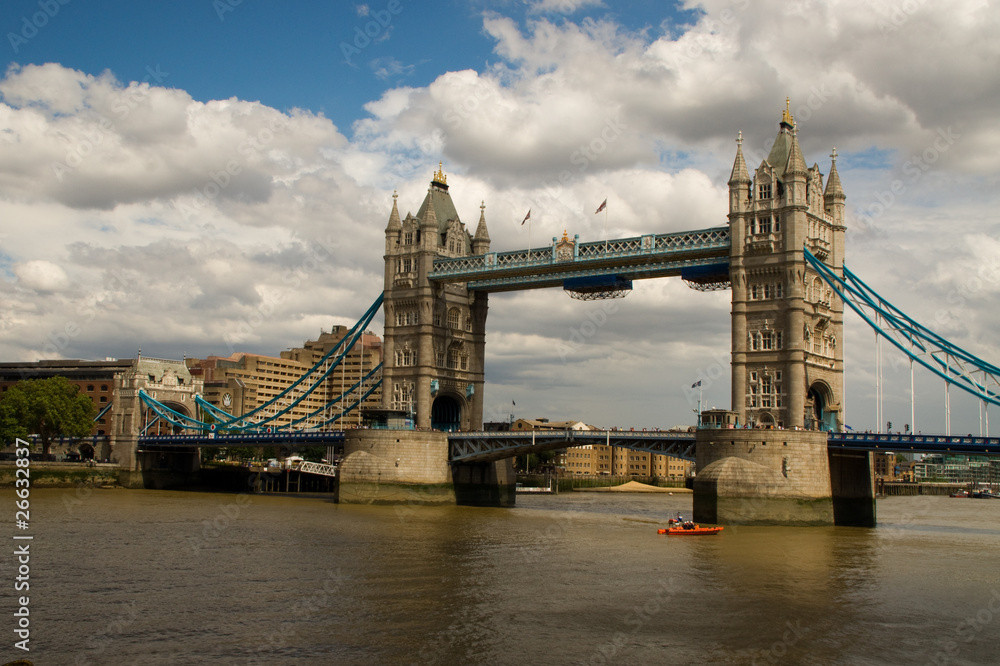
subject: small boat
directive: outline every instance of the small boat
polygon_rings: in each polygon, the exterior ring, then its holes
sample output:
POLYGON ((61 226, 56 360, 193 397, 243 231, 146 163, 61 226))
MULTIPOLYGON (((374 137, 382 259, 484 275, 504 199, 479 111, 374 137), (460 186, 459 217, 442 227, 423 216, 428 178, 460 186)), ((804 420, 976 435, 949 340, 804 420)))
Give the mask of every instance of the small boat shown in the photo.
POLYGON ((716 534, 724 529, 720 526, 714 527, 701 527, 700 525, 692 523, 683 523, 679 524, 674 524, 667 528, 661 528, 657 530, 658 534, 677 535, 685 535, 689 536, 698 535, 707 535, 716 534))
POLYGON ((950 494, 949 497, 958 498, 968 498, 970 495, 967 490, 959 490, 950 494))

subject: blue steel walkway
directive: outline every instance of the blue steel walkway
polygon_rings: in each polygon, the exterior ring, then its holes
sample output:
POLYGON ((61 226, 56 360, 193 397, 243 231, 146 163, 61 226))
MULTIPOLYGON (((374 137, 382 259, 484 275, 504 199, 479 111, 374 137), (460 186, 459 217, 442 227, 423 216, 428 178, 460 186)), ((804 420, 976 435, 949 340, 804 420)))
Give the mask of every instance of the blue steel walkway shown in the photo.
POLYGON ((687 270, 715 267, 727 280, 731 240, 728 226, 697 230, 576 244, 571 256, 559 256, 556 244, 536 249, 489 253, 466 257, 436 259, 429 279, 437 282, 466 282, 468 289, 492 292, 555 287, 562 286, 567 279, 614 275, 631 280, 660 277, 680 276, 687 270))

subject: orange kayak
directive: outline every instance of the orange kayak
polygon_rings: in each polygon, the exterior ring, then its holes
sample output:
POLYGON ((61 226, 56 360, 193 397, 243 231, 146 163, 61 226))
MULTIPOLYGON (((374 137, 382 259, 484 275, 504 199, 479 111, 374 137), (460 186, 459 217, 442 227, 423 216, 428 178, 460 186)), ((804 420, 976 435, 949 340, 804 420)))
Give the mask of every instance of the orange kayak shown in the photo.
POLYGON ((680 526, 676 527, 662 528, 658 529, 658 534, 677 535, 707 535, 716 534, 724 529, 721 527, 703 527, 696 525, 692 528, 685 528, 680 526))

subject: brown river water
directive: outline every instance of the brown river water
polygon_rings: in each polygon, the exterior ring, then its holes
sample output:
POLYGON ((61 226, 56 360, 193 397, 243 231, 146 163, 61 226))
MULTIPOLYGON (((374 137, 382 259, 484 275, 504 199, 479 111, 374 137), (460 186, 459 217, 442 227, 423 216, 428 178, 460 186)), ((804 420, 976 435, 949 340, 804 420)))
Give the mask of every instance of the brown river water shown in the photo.
POLYGON ((337 505, 322 497, 260 496, 161 491, 38 489, 31 493, 30 653, 14 649, 16 556, 0 557, 0 573, 5 579, 1 661, 26 658, 45 664, 1000 664, 1000 501, 933 497, 901 497, 878 500, 878 528, 728 527, 718 536, 670 537, 655 533, 678 510, 690 516, 691 495, 611 495, 603 493, 566 493, 556 496, 518 496, 516 509, 453 507, 377 507, 337 505))

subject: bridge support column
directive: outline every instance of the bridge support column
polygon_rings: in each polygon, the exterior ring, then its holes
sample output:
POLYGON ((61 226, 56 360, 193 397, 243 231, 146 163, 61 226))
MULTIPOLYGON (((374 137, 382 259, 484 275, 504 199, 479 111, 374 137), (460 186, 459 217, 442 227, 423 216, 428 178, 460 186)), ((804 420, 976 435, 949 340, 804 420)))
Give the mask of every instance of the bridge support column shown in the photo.
POLYGON ((516 482, 513 458, 499 461, 483 463, 458 463, 452 465, 452 473, 457 503, 461 505, 480 506, 515 506, 516 482))
POLYGON ((367 430, 350 430, 345 433, 344 456, 338 471, 338 501, 344 503, 377 504, 461 504, 499 506, 513 505, 514 487, 513 467, 511 461, 477 464, 449 464, 448 433, 440 432, 371 429, 367 430))
POLYGON ((835 518, 826 433, 820 431, 743 429, 700 429, 697 434, 696 446, 697 474, 694 484, 694 517, 698 522, 729 524, 830 525, 835 523, 835 518))
POLYGON ((874 494, 874 480, 871 453, 866 451, 830 450, 828 454, 833 498, 834 520, 837 525, 872 527, 876 526, 876 506, 874 494))
POLYGON ((196 448, 160 448, 150 447, 136 453, 136 463, 137 469, 130 472, 123 470, 119 473, 119 483, 128 487, 140 487, 148 489, 172 489, 191 485, 197 480, 197 473, 200 468, 200 451, 196 448))

